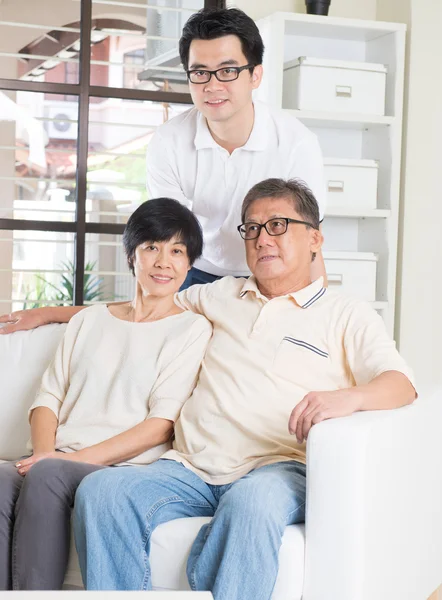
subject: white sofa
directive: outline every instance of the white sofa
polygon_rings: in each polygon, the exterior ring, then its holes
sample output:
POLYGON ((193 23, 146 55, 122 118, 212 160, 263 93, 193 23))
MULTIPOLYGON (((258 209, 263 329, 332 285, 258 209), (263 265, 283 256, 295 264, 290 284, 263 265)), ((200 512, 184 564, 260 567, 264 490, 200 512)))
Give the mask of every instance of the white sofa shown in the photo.
MULTIPOLYGON (((414 405, 399 410, 363 413, 322 423, 314 427, 308 441, 308 489, 306 526, 288 526, 280 553, 280 570, 272 600, 424 600, 441 584, 442 576, 442 393, 427 389, 414 405)), ((0 460, 15 459, 24 453, 29 433, 27 413, 40 378, 64 330, 63 325, 50 325, 31 331, 0 337, 0 460)), ((160 526, 153 534, 151 558, 154 588, 158 590, 189 590, 185 572, 185 564, 193 539, 206 518, 177 520, 160 526)), ((82 586, 75 550, 73 548, 65 582, 67 586, 82 586)))

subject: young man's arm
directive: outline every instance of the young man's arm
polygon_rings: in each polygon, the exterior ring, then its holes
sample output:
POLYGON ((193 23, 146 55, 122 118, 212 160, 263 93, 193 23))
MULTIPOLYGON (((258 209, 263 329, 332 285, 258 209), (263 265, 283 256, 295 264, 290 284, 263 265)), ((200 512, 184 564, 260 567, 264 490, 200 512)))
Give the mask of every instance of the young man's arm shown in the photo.
POLYGON ((192 201, 187 198, 183 192, 182 188, 171 163, 170 156, 170 147, 168 152, 164 142, 157 131, 147 148, 146 163, 146 186, 149 198, 162 197, 169 197, 175 199, 192 211, 192 201))
POLYGON ((0 316, 0 324, 5 324, 5 326, 0 328, 0 334, 9 334, 18 331, 29 330, 50 323, 68 323, 72 317, 80 311, 87 307, 83 306, 69 306, 67 307, 45 307, 18 311, 0 316))

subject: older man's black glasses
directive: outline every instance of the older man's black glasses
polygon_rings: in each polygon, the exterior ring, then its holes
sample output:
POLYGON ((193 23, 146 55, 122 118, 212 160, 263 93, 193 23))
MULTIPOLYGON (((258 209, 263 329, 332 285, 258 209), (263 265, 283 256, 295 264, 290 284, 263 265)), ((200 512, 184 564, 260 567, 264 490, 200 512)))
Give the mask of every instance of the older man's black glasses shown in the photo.
POLYGON ((221 82, 227 82, 237 80, 241 71, 247 69, 251 69, 255 66, 251 64, 248 64, 241 67, 232 66, 228 66, 212 71, 208 70, 196 69, 187 71, 187 76, 190 82, 196 84, 201 84, 208 83, 213 75, 221 82))
POLYGON ((269 220, 263 224, 261 224, 254 222, 247 222, 240 225, 237 228, 242 238, 246 240, 255 239, 259 237, 262 228, 265 228, 267 232, 270 236, 278 236, 286 233, 289 223, 293 223, 302 224, 317 229, 315 226, 308 222, 289 218, 277 217, 269 220))

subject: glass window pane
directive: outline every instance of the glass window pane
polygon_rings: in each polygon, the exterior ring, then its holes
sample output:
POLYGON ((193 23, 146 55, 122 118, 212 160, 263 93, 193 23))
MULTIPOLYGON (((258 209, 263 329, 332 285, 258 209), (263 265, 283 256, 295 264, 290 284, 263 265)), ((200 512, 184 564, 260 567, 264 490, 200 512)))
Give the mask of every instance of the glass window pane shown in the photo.
POLYGON ((78 105, 77 98, 31 92, 14 92, 0 90, 0 190, 0 218, 9 218, 51 221, 75 221, 78 105))
POLYGON ((166 104, 147 101, 131 101, 116 99, 98 99, 92 98, 90 106, 87 207, 87 220, 91 222, 118 223, 125 223, 128 217, 139 204, 148 199, 145 187, 146 179, 146 149, 157 127, 169 119, 190 108, 187 104, 166 104))
POLYGON ((38 2, 34 0, 22 0, 18 2, 3 2, 0 9, 0 78, 6 78, 65 83, 78 83, 78 65, 80 45, 80 2, 69 0, 48 0, 44 2, 38 2))
POLYGON ((74 242, 75 236, 71 233, 61 233, 33 231, 10 231, 0 230, 0 314, 22 309, 48 305, 69 305, 73 303, 72 294, 73 276, 74 242))
POLYGON ((123 247, 121 235, 97 234, 86 234, 85 263, 85 277, 84 296, 85 304, 92 304, 107 301, 126 301, 133 299, 135 287, 135 280, 129 269, 123 247))
POLYGON ((180 62, 178 50, 178 43, 184 24, 191 15, 204 6, 204 0, 155 0, 132 2, 113 0, 93 0, 93 30, 91 36, 91 84, 96 85, 184 93, 189 93, 187 79, 180 62), (113 19, 104 19, 99 16, 111 6, 113 19))

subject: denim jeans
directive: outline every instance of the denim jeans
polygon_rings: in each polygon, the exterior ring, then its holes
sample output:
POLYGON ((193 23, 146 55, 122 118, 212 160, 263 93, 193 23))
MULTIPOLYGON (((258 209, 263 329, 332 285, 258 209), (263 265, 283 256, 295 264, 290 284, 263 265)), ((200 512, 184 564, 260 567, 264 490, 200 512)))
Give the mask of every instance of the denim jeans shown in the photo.
POLYGON ((225 485, 209 485, 191 471, 176 461, 162 459, 146 467, 109 469, 94 473, 85 478, 78 489, 74 508, 74 531, 84 584, 87 590, 152 590, 149 556, 151 534, 158 525, 178 518, 202 516, 214 517, 210 523, 202 527, 194 542, 187 564, 187 574, 191 590, 212 591, 215 600, 270 600, 278 572, 278 554, 286 525, 305 521, 305 466, 294 461, 276 463, 256 469, 235 482, 225 485))
POLYGON ((198 269, 193 266, 188 273, 188 274, 180 289, 182 291, 195 284, 204 284, 211 283, 221 278, 220 276, 216 276, 205 272, 198 269))

